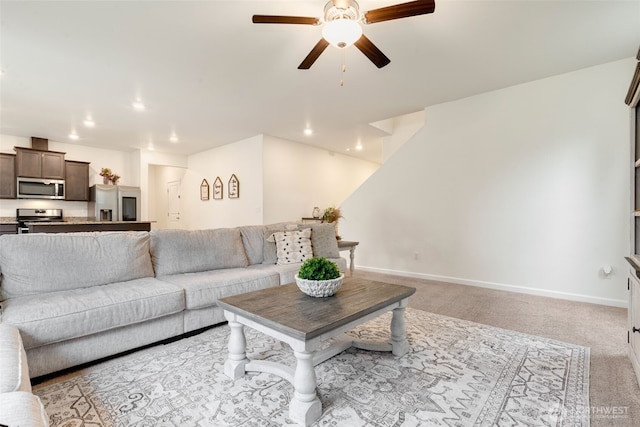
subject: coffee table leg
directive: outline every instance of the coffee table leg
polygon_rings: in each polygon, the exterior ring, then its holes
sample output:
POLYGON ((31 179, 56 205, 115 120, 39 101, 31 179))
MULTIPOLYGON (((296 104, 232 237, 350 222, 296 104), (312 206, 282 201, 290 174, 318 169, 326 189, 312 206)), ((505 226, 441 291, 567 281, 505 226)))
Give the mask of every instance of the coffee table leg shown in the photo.
POLYGON ((246 356, 246 339, 244 333, 244 329, 242 324, 235 321, 229 320, 228 324, 230 328, 230 334, 228 346, 228 358, 225 363, 224 370, 225 374, 235 380, 245 375, 245 365, 250 362, 246 356))
POLYGON ((390 343, 392 346, 392 353, 396 356, 402 356, 409 351, 409 344, 406 335, 406 326, 404 317, 405 307, 399 307, 394 309, 393 308, 393 313, 390 327, 391 331, 391 338, 390 343))
POLYGON ((294 351, 297 362, 295 371, 293 384, 294 388, 294 395, 291 401, 290 406, 289 417, 300 424, 307 426, 311 424, 321 416, 322 410, 322 405, 316 393, 317 380, 313 363, 313 352, 302 352, 294 351))

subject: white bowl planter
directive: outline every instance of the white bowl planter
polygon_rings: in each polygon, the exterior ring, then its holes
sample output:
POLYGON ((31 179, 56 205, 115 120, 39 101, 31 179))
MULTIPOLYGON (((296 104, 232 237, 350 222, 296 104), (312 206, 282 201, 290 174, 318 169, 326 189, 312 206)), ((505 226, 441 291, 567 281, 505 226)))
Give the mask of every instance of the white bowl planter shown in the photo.
POLYGON ((344 278, 344 274, 341 274, 339 278, 328 280, 312 280, 302 279, 295 275, 296 284, 303 293, 313 297, 328 297, 334 295, 341 286, 344 278))

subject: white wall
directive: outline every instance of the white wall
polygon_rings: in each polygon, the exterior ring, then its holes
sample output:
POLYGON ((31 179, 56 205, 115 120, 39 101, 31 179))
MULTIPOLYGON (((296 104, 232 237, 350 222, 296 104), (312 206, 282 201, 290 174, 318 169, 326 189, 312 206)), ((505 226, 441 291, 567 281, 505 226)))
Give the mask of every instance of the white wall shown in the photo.
POLYGON ((401 148, 359 189, 342 204, 348 214, 340 226, 340 233, 360 242, 356 256, 358 267, 441 280, 622 306, 626 305, 626 262, 623 257, 629 252, 629 112, 623 101, 635 64, 632 58, 427 108, 426 126, 401 148), (608 264, 614 266, 611 279, 602 278, 601 267, 608 264))
POLYGON ((383 162, 386 162, 396 151, 416 134, 425 124, 425 111, 421 111, 397 117, 391 120, 391 124, 390 135, 383 138, 382 154, 383 162))
POLYGON ((232 227, 241 225, 262 224, 263 189, 262 184, 263 171, 262 152, 262 136, 256 136, 251 138, 205 151, 188 157, 188 169, 182 182, 182 199, 184 206, 183 228, 190 229, 232 227), (202 180, 206 178, 211 188, 218 175, 224 184, 224 198, 220 200, 214 200, 200 201, 200 187, 202 180), (240 182, 240 197, 236 199, 228 199, 228 182, 232 174, 235 174, 240 182))
MULTIPOLYGON (((311 217, 313 209, 316 205, 322 210, 330 206, 340 206, 342 202, 379 168, 378 164, 306 145, 265 135, 264 140, 264 224, 293 220, 297 221, 304 217, 311 217)), ((349 216, 349 212, 343 210, 343 215, 349 216)))
MULTIPOLYGON (((90 162, 90 185, 102 182, 102 178, 99 174, 102 167, 108 167, 121 176, 120 185, 138 185, 137 165, 132 160, 132 152, 127 152, 89 147, 76 144, 69 144, 49 141, 49 150, 65 152, 65 159, 90 162)), ((17 208, 61 208, 65 216, 76 217, 87 217, 87 202, 74 202, 24 199, 14 200, 0 199, 0 217, 15 217, 17 208)), ((0 135, 0 152, 15 153, 13 146, 26 147, 31 147, 31 139, 27 138, 5 135, 0 135)))

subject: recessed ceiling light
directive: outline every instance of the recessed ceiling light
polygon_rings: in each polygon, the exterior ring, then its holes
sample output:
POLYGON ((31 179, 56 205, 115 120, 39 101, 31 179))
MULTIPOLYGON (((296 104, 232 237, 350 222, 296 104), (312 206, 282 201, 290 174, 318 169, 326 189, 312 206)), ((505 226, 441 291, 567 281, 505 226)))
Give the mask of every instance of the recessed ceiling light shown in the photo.
POLYGON ((350 152, 350 148, 346 148, 346 151, 349 152, 350 152))
POLYGON ((359 141, 355 148, 359 151, 363 149, 363 147, 361 143, 359 141))
POLYGON ((91 128, 95 126, 95 122, 89 117, 83 121, 84 126, 87 127, 91 128))
POLYGON ((174 134, 172 134, 169 139, 171 143, 177 143, 179 141, 178 137, 174 134))
POLYGON ((71 139, 74 140, 78 140, 79 138, 78 134, 74 131, 73 131, 67 136, 71 139))
POLYGON ((309 136, 313 134, 313 130, 310 128, 305 128, 304 131, 303 131, 306 136, 309 136))
POLYGON ((132 103, 134 110, 139 111, 144 111, 146 108, 145 104, 140 100, 137 100, 132 103))

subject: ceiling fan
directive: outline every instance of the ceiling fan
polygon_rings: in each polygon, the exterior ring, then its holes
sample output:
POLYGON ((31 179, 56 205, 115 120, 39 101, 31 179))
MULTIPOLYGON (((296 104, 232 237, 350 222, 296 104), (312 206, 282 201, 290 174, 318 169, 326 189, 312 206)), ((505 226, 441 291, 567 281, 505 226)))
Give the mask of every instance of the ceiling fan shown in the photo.
POLYGON ((345 48, 353 44, 380 69, 391 62, 362 32, 362 27, 360 23, 369 24, 419 15, 433 13, 435 9, 435 0, 418 0, 375 9, 361 14, 356 0, 331 0, 324 6, 324 19, 309 17, 266 15, 253 15, 252 22, 259 24, 284 24, 323 25, 322 37, 298 67, 298 69, 308 70, 330 44, 340 48, 345 48))

